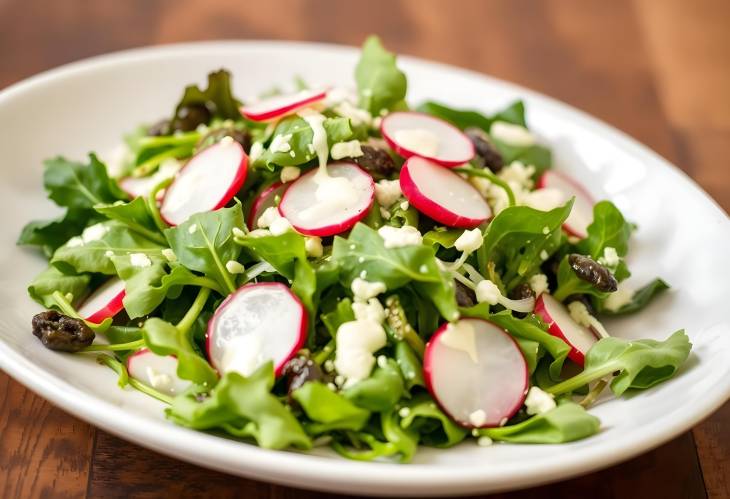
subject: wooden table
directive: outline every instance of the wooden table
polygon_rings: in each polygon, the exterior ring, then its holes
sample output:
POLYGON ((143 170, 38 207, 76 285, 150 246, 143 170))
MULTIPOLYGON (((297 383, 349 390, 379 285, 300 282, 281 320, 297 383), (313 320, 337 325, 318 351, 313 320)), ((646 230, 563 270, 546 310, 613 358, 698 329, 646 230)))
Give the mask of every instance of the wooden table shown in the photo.
MULTIPOLYGON (((378 32, 392 50, 467 67, 522 84, 577 106, 629 133, 678 165, 700 183, 726 210, 730 208, 730 1, 653 0, 453 1, 269 1, 212 0, 202 1, 103 0, 87 1, 0 0, 0 88, 43 70, 84 57, 135 46, 203 39, 301 39, 358 45, 370 32, 378 32)), ((0 497, 55 496, 59 497, 102 496, 323 497, 327 496, 236 478, 175 461, 123 441, 62 412, 0 372, 0 497)), ((624 464, 576 479, 511 494, 502 497, 730 497, 730 403, 688 433, 655 450, 624 464)))

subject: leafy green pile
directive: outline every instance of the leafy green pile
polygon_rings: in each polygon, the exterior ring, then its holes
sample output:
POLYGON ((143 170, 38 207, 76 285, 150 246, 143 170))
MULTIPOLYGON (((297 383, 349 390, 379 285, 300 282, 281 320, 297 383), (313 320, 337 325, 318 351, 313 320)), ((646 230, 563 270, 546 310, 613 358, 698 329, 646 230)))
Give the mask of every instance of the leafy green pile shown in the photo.
MULTIPOLYGON (((57 219, 28 223, 17 243, 39 248, 49 259, 48 267, 28 286, 30 296, 46 308, 56 308, 72 318, 87 295, 112 276, 125 281, 124 313, 98 324, 87 324, 111 344, 89 346, 81 352, 107 351, 98 360, 118 372, 120 387, 129 385, 167 403, 166 416, 175 423, 198 430, 217 430, 275 449, 329 444, 340 455, 364 461, 391 455, 406 463, 421 445, 449 448, 467 438, 520 443, 562 443, 584 438, 598 432, 600 422, 572 398, 588 391, 584 406, 608 383, 615 396, 652 386, 672 376, 689 354, 690 342, 681 330, 664 341, 602 339, 588 352, 584 369, 572 378, 561 378, 570 346, 550 333, 534 314, 519 314, 502 306, 459 300, 459 288, 467 284, 466 296, 472 295, 474 275, 492 280, 506 297, 527 286, 535 275, 544 274, 559 301, 583 297, 600 314, 637 312, 668 285, 657 278, 618 308, 605 306, 609 294, 580 279, 568 264, 568 254, 578 253, 599 261, 612 248, 620 259, 609 269, 619 282, 630 276, 625 260, 633 227, 609 200, 596 204, 586 239, 569 239, 561 228, 572 208, 572 200, 547 212, 521 205, 512 185, 497 172, 471 164, 457 169, 463 176, 481 179, 504 194, 508 205, 480 229, 484 242, 476 252, 462 255, 454 246, 463 231, 440 226, 403 202, 386 208, 375 203, 366 218, 349 231, 324 242, 323 254, 311 254, 306 237, 292 230, 279 234, 250 232, 246 216, 256 195, 278 180, 283 166, 314 167, 317 159, 311 146, 314 131, 305 120, 294 114, 268 126, 244 120, 237 111, 240 103, 231 93, 230 75, 222 70, 210 75, 207 88, 188 87, 169 119, 154 127, 142 126, 126 138, 128 154, 116 179, 111 177, 105 164, 93 153, 86 164, 56 157, 45 162, 44 185, 50 199, 64 211, 57 219), (558 397, 556 408, 533 416, 523 408, 501 427, 468 431, 442 412, 425 386, 422 362, 424 345, 441 324, 462 317, 482 317, 504 328, 517 342, 527 361, 532 384, 558 397), (220 376, 205 357, 205 325, 224 298, 248 282, 283 282, 299 297, 310 315, 309 334, 302 355, 315 363, 322 374, 296 387, 287 376, 276 379, 270 361, 247 377, 232 371, 220 376), (207 145, 231 133, 245 137, 246 153, 256 149, 244 188, 228 207, 195 215, 179 226, 169 227, 160 218, 157 195, 171 180, 163 180, 145 197, 130 198, 117 184, 119 177, 154 175, 166 160, 185 160, 207 145), (377 352, 378 360, 369 377, 352 384, 342 383, 333 371, 338 327, 354 319, 352 282, 366 274, 368 281, 383 283, 386 289, 378 298, 386 310, 387 345, 377 352), (171 396, 128 376, 125 365, 126 357, 141 348, 178 358, 177 377, 191 382, 187 392, 171 396), (422 245, 388 248, 376 229, 385 226, 414 226, 424 235, 422 245), (273 136, 291 135, 289 152, 270 148, 273 136), (134 265, 132 254, 147 257, 149 265, 134 265), (232 272, 230 262, 237 262, 243 271, 232 272)), ((363 144, 380 137, 376 119, 389 111, 406 109, 406 76, 397 68, 395 56, 384 49, 376 37, 366 40, 355 74, 358 89, 356 106, 374 118, 370 123, 357 122, 335 108, 323 110, 328 144, 356 140, 363 144)), ((476 127, 489 138, 492 125, 498 121, 527 127, 523 103, 517 102, 492 116, 428 101, 417 108, 464 129, 476 127)), ((550 150, 542 145, 516 146, 490 138, 506 166, 518 162, 532 167, 533 178, 552 166, 550 150)))

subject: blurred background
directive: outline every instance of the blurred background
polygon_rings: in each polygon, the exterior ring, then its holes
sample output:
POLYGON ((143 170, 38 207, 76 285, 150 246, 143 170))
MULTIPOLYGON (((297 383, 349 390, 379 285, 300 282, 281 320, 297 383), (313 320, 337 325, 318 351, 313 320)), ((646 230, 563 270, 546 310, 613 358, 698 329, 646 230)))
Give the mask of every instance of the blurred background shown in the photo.
MULTIPOLYGON (((211 39, 288 39, 359 45, 369 33, 378 33, 390 50, 472 69, 520 84, 572 104, 614 125, 662 154, 689 174, 728 211, 730 201, 730 0, 482 0, 369 0, 360 2, 327 0, 85 0, 0 0, 0 89, 51 67, 103 53, 147 45, 211 39)), ((0 373, 0 497, 49 495, 75 497, 86 494, 108 496, 203 495, 265 497, 304 497, 300 491, 232 478, 186 465, 128 444, 62 413, 0 373)), ((659 449, 620 466, 582 478, 513 495, 508 497, 584 496, 730 497, 730 404, 694 430, 659 449)))

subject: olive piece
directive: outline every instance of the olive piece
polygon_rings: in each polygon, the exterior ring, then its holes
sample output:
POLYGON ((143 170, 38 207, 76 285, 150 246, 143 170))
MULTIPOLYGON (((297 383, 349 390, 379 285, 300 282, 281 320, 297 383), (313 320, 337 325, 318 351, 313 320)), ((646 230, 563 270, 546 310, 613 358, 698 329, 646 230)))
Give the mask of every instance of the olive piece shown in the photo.
POLYGON ((34 316, 32 320, 32 334, 40 339, 44 346, 52 350, 70 352, 77 352, 92 343, 95 337, 95 333, 81 320, 69 317, 54 310, 48 310, 34 316))
POLYGON ((509 294, 510 299, 518 300, 530 298, 535 296, 535 293, 528 283, 525 282, 513 288, 509 294))
POLYGON ((309 381, 318 381, 323 380, 324 375, 320 367, 306 355, 300 354, 288 361, 284 366, 282 370, 282 375, 286 377, 289 395, 309 381))
POLYGON ((591 283, 598 290, 604 292, 615 292, 618 287, 618 282, 608 269, 590 258, 582 255, 573 253, 568 256, 568 263, 575 274, 582 280, 591 283))
POLYGON ((490 140, 488 136, 482 129, 473 127, 465 129, 465 133, 474 145, 476 154, 475 161, 480 167, 488 167, 491 171, 496 173, 501 170, 504 165, 503 157, 490 140))
POLYGON ((454 280, 455 288, 455 294, 457 305, 461 307, 473 307, 476 303, 476 296, 474 291, 458 280, 454 280))
POLYGON ((251 143, 251 136, 246 130, 240 130, 230 127, 223 127, 212 130, 202 137, 198 143, 198 147, 205 147, 218 142, 228 135, 241 145, 246 152, 250 151, 251 143))
POLYGON ((393 159, 386 150, 368 145, 362 145, 361 148, 363 154, 357 158, 353 158, 354 162, 370 173, 373 178, 377 180, 389 177, 397 171, 397 167, 393 159))
POLYGON ((148 128, 147 133, 148 136, 163 136, 171 134, 170 119, 163 119, 152 125, 148 128))
POLYGON ((171 132, 182 131, 192 131, 202 124, 207 124, 211 118, 211 113, 205 105, 201 104, 191 105, 183 106, 178 110, 174 119, 171 124, 171 132))

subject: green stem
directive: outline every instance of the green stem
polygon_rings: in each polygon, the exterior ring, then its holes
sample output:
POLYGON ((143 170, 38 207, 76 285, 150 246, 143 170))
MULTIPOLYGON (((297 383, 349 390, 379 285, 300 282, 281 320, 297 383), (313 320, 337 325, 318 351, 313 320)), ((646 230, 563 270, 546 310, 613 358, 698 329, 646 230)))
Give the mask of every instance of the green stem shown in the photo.
POLYGON ((203 276, 196 276, 187 283, 195 286, 208 288, 222 295, 226 294, 220 286, 218 282, 210 278, 203 276))
POLYGON ((195 145, 200 139, 200 133, 196 132, 188 132, 186 133, 169 136, 155 136, 153 137, 149 136, 143 137, 138 140, 138 145, 142 148, 154 148, 172 145, 178 146, 187 145, 195 145))
POLYGON ((206 287, 202 287, 199 291, 192 305, 180 322, 176 326, 179 331, 183 334, 186 335, 200 314, 210 294, 210 289, 206 287))
POLYGON ((576 287, 572 286, 564 285, 558 287, 553 294, 553 297, 557 300, 562 302, 569 296, 574 293, 576 287))
POLYGON ((57 290, 52 293, 52 297, 61 311, 68 316, 83 321, 89 328, 98 333, 103 333, 108 330, 112 322, 110 318, 106 319, 100 324, 93 323, 86 320, 79 316, 78 313, 71 303, 67 300, 65 295, 61 292, 57 290))
POLYGON ((312 359, 316 364, 321 366, 324 362, 328 359, 335 349, 335 340, 331 339, 323 348, 320 352, 315 355, 312 359))
POLYGON ((580 405, 587 408, 593 404, 598 397, 608 384, 608 380, 604 379, 600 379, 596 384, 582 400, 580 401, 580 405))
POLYGON ((164 403, 171 405, 173 400, 173 398, 154 389, 142 383, 135 379, 130 377, 128 380, 129 385, 141 392, 159 400, 164 403))
POLYGON ((157 196, 158 192, 171 184, 173 179, 169 179, 165 179, 152 189, 147 198, 146 202, 155 224, 160 231, 164 233, 164 232, 169 226, 162 220, 157 203, 157 196))
POLYGON ((511 207, 516 205, 516 199, 512 190, 508 184, 488 170, 486 169, 478 169, 470 167, 458 167, 451 170, 458 173, 464 173, 471 176, 475 176, 485 178, 505 191, 508 197, 508 205, 511 207))
POLYGON ((125 365, 115 358, 105 354, 97 356, 97 362, 110 368, 118 374, 119 378, 119 386, 123 388, 128 384, 139 391, 168 404, 172 403, 173 398, 154 389, 144 384, 133 378, 129 377, 128 372, 125 365))
POLYGON ((94 344, 86 347, 80 350, 80 352, 116 351, 136 350, 145 346, 145 341, 142 339, 134 341, 125 343, 111 344, 94 344))
POLYGON ((594 381, 602 378, 620 369, 620 366, 614 362, 610 362, 605 365, 595 369, 583 371, 575 376, 553 386, 548 388, 546 391, 554 395, 558 395, 573 391, 594 381))
POLYGON ((131 174, 132 177, 143 177, 148 175, 155 171, 160 164, 165 160, 171 158, 185 157, 190 155, 192 152, 192 145, 185 145, 166 150, 151 157, 134 168, 131 174))

